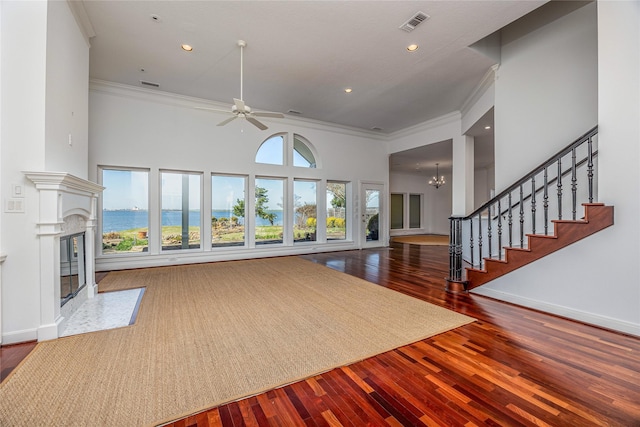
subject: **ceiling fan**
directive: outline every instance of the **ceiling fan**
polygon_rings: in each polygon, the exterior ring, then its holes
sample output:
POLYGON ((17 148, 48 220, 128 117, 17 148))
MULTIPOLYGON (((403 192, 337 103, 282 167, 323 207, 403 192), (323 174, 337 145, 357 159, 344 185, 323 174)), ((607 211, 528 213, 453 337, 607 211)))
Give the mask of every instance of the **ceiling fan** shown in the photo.
POLYGON ((217 126, 223 126, 239 117, 244 118, 261 130, 269 128, 255 118, 258 117, 284 118, 283 113, 263 111, 254 111, 243 101, 243 50, 247 43, 243 40, 238 40, 237 44, 240 48, 240 99, 234 98, 234 105, 232 106, 230 111, 200 107, 201 109, 212 111, 231 113, 233 116, 219 123, 217 126))

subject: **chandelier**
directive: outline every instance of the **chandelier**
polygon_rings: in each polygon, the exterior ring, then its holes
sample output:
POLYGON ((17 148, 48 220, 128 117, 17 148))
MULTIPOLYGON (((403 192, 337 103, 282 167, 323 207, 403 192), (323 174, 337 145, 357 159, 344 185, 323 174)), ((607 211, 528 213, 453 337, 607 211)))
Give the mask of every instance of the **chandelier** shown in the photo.
POLYGON ((438 178, 439 172, 439 168, 438 170, 439 163, 436 163, 436 175, 430 180, 429 180, 428 184, 433 186, 437 189, 446 183, 444 177, 445 176, 440 176, 440 178, 438 178))

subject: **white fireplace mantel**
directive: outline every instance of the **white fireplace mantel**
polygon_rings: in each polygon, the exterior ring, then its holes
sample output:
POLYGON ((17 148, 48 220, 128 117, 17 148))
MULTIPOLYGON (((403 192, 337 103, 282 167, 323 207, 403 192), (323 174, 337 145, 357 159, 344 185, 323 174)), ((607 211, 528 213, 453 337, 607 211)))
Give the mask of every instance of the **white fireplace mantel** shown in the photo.
POLYGON ((37 234, 39 238, 40 256, 40 324, 38 328, 38 341, 59 338, 63 318, 60 313, 60 238, 66 218, 77 214, 85 220, 86 292, 86 297, 91 298, 97 293, 97 285, 95 281, 95 232, 97 221, 97 198, 105 187, 64 172, 22 172, 33 183, 38 191, 39 205, 39 218, 37 224, 37 234))

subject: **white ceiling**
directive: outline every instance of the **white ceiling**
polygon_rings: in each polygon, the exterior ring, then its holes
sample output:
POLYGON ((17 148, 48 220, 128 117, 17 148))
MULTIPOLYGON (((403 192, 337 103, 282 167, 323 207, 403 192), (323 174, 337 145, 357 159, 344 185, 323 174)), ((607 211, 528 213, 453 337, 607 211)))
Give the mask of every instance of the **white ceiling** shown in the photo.
POLYGON ((83 4, 95 35, 90 41, 90 78, 138 86, 141 80, 160 84, 159 90, 231 104, 232 98, 240 96, 240 52, 236 43, 240 38, 248 42, 244 54, 244 100, 254 109, 287 112, 294 109, 304 117, 364 129, 381 128, 381 133, 391 133, 459 109, 494 62, 468 46, 491 34, 546 2, 542 0, 528 1, 239 1, 105 1, 85 0, 83 4), (431 16, 410 34, 397 28, 419 10, 431 16), (189 54, 179 48, 183 42, 195 47, 189 54), (412 42, 421 47, 411 54, 405 49, 412 42), (346 87, 354 88, 350 95, 343 92, 346 87))

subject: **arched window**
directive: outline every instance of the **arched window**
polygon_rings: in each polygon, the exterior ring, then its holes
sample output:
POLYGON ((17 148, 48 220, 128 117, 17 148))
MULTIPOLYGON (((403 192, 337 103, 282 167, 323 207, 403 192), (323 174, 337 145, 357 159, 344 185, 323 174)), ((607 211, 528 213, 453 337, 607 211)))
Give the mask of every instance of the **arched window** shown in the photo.
POLYGON ((293 165, 297 167, 316 168, 316 160, 311 147, 310 143, 300 135, 294 134, 293 153, 293 165))
POLYGON ((284 135, 275 135, 270 137, 262 143, 257 152, 255 159, 256 163, 261 163, 279 165, 284 165, 284 135))

